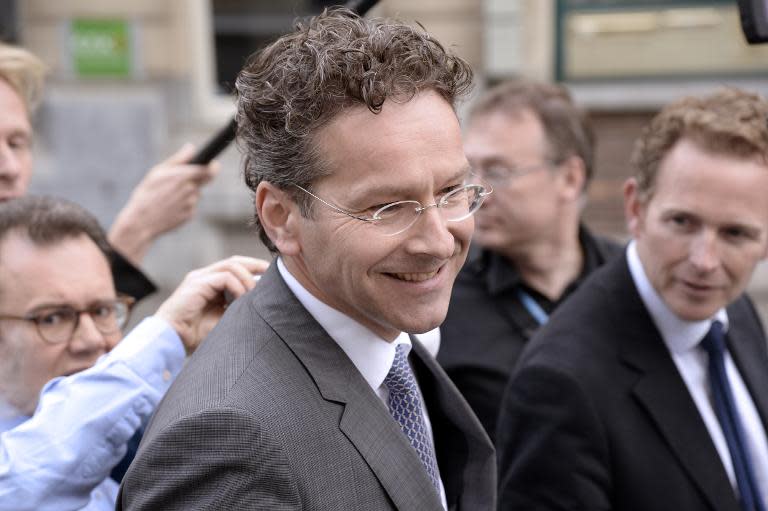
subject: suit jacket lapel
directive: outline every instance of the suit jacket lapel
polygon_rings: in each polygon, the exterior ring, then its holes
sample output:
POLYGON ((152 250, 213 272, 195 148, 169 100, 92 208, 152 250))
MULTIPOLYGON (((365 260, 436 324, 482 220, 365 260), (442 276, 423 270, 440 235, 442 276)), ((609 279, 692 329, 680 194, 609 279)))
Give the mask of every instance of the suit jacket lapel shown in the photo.
POLYGON ((338 403, 343 406, 339 427, 365 460, 395 505, 399 509, 442 509, 442 505, 417 455, 398 425, 392 418, 386 406, 374 392, 347 356, 301 304, 286 285, 274 263, 259 283, 259 287, 266 287, 257 306, 257 310, 303 364, 325 400, 338 403))
POLYGON ((414 350, 411 361, 421 389, 432 425, 436 454, 442 480, 444 484, 449 510, 495 509, 496 475, 495 459, 492 445, 482 426, 453 384, 434 359, 415 337, 411 336, 414 350))
POLYGON ((350 388, 340 424, 340 428, 364 458, 391 498, 396 508, 403 510, 410 509, 438 510, 443 508, 438 496, 418 456, 397 424, 392 418, 383 402, 377 396, 372 397, 379 403, 371 403, 371 390, 360 385, 368 385, 361 379, 361 384, 350 388), (368 392, 357 392, 361 389, 368 392))
POLYGON ((694 483, 710 502, 713 509, 738 511, 738 504, 724 468, 699 412, 684 383, 661 336, 637 292, 626 264, 626 257, 613 264, 612 279, 613 292, 623 295, 623 299, 614 302, 619 310, 606 313, 607 317, 620 318, 628 324, 618 327, 621 357, 626 364, 639 374, 632 391, 635 397, 648 414, 694 483), (635 318, 630 323, 626 318, 635 318))
POLYGON ((768 373, 766 369, 768 365, 768 356, 766 352, 766 340, 760 324, 756 319, 756 314, 748 304, 743 300, 728 309, 729 319, 728 348, 740 373, 748 388, 753 401, 762 421, 764 431, 768 431, 768 373))

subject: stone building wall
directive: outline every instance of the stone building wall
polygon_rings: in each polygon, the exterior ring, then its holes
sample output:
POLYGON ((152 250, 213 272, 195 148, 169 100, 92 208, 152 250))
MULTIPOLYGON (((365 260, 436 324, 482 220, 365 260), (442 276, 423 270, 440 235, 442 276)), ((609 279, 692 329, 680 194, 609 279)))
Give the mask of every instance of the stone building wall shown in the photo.
MULTIPOLYGON (((99 0, 24 0, 20 5, 22 43, 44 59, 51 71, 47 96, 37 118, 36 167, 32 191, 61 194, 81 202, 98 214, 104 224, 109 224, 137 182, 153 163, 165 158, 187 140, 200 144, 225 123, 234 111, 231 98, 215 94, 211 12, 209 0, 99 0), (82 18, 115 18, 129 21, 135 60, 131 75, 123 79, 81 79, 75 76, 68 52, 70 21, 82 18)), ((372 14, 417 21, 470 62, 477 74, 477 95, 490 83, 521 75, 542 80, 553 79, 555 0, 381 0, 372 14)), ((578 101, 592 111, 599 139, 597 172, 585 214, 586 221, 599 232, 625 239, 620 186, 628 174, 629 151, 639 130, 661 104, 683 93, 710 90, 718 80, 630 83, 580 82, 568 83, 578 101)), ((253 210, 250 197, 242 182, 239 153, 232 147, 220 156, 224 171, 204 192, 198 217, 188 225, 160 240, 147 256, 145 268, 163 289, 155 300, 143 305, 147 311, 169 292, 188 270, 233 253, 269 256, 247 225, 253 210)), ((768 318, 768 272, 762 266, 751 287, 768 318)), ((760 78, 743 83, 765 93, 768 83, 760 78)))

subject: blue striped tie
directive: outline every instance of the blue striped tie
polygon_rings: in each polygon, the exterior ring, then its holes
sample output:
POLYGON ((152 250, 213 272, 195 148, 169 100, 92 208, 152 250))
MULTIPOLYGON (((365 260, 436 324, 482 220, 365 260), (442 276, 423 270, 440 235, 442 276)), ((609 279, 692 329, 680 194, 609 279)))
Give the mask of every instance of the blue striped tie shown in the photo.
POLYGON ((746 438, 726 372, 724 360, 725 340, 721 322, 714 320, 709 331, 700 344, 709 353, 709 376, 715 412, 720 423, 726 440, 731 457, 739 491, 741 507, 745 511, 766 511, 765 505, 762 501, 749 455, 749 449, 746 438))

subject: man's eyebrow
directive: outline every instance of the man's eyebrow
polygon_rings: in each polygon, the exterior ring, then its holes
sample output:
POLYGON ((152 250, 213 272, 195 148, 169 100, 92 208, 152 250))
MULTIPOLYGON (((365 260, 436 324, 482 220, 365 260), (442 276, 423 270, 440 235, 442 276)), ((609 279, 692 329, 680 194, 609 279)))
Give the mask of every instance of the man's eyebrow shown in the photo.
POLYGON ((685 209, 675 208, 670 208, 662 211, 661 214, 664 217, 683 215, 684 216, 698 219, 699 217, 694 213, 685 209))
POLYGON ((492 155, 492 156, 473 158, 469 168, 480 166, 486 167, 492 165, 497 165, 509 167, 514 167, 518 165, 514 162, 500 156, 492 155))
MULTIPOLYGON (((383 183, 360 189, 350 189, 343 200, 347 205, 348 208, 354 208, 355 201, 361 201, 366 199, 383 197, 390 198, 397 201, 401 197, 405 197, 414 190, 410 187, 403 186, 396 183, 383 183)), ((472 175, 472 168, 470 164, 461 165, 460 169, 438 184, 438 189, 442 188, 445 184, 467 178, 472 175)), ((339 207, 344 207, 344 204, 339 203, 339 207)))
MULTIPOLYGON (((718 229, 725 229, 738 228, 750 235, 755 236, 759 235, 761 228, 760 226, 737 221, 726 223, 719 226, 718 229)), ((703 220, 696 214, 687 210, 674 208, 674 209, 665 210, 661 214, 663 218, 667 219, 672 217, 681 215, 696 222, 702 222, 703 220)))
MULTIPOLYGON (((41 311, 51 309, 78 309, 78 307, 69 302, 45 302, 35 306, 25 314, 30 314, 41 311)), ((89 308, 101 304, 113 302, 116 299, 110 298, 97 298, 99 299, 90 300, 87 304, 85 308, 89 308)))
POLYGON ((32 315, 39 312, 47 310, 66 309, 74 309, 75 307, 71 304, 63 302, 46 302, 35 306, 23 314, 26 315, 32 315))
POLYGON ((364 188, 352 189, 346 194, 345 201, 349 203, 368 199, 372 197, 396 197, 407 193, 408 188, 396 184, 388 183, 383 183, 364 188))
POLYGON ((748 236, 757 237, 761 234, 761 227, 753 224, 748 224, 737 222, 722 225, 721 229, 732 229, 734 228, 739 229, 748 235, 748 236))
POLYGON ((469 164, 463 166, 455 173, 450 178, 445 181, 449 182, 457 180, 461 178, 467 179, 466 178, 473 174, 472 171, 473 167, 469 164))

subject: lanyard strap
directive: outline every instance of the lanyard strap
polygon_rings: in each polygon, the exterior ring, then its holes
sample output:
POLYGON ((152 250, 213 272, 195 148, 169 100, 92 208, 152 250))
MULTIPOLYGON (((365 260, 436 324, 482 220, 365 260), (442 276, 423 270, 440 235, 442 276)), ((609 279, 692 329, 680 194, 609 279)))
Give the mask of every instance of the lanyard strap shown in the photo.
POLYGON ((539 304, 536 300, 521 288, 517 286, 517 295, 523 305, 531 316, 537 321, 540 326, 547 322, 549 316, 539 304))

